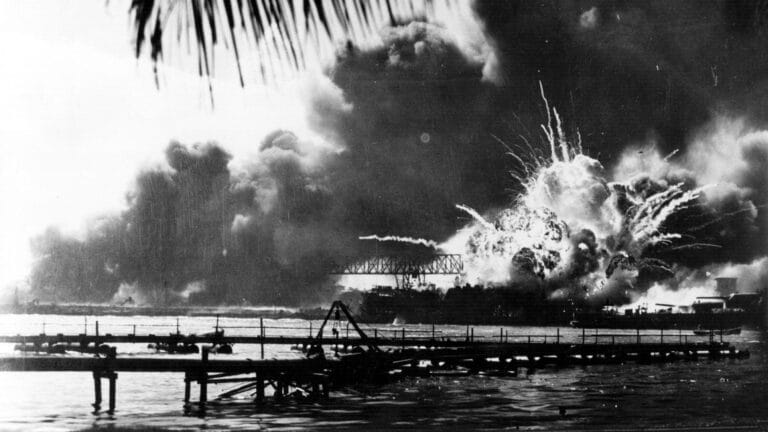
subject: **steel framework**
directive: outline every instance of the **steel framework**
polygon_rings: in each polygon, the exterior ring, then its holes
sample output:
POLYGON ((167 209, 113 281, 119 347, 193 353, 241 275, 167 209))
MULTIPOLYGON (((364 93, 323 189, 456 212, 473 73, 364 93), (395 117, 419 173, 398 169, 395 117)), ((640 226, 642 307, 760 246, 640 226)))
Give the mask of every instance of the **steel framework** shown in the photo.
POLYGON ((383 256, 373 257, 363 261, 358 261, 334 266, 329 273, 340 275, 394 275, 398 286, 409 286, 411 279, 415 279, 420 283, 425 283, 427 275, 460 275, 463 271, 463 262, 460 254, 437 254, 428 257, 410 256, 383 256))

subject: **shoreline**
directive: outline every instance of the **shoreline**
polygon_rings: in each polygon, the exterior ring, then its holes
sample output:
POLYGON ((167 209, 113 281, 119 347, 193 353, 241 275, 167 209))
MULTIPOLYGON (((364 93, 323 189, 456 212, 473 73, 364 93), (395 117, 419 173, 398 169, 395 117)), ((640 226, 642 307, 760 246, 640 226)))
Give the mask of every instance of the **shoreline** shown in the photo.
POLYGON ((0 305, 0 313, 5 314, 72 315, 102 316, 108 315, 119 316, 189 316, 239 318, 296 319, 306 319, 310 320, 321 319, 325 317, 326 308, 303 309, 299 310, 275 307, 208 306, 170 306, 166 307, 152 306, 132 306, 69 304, 39 304, 37 305, 0 305))

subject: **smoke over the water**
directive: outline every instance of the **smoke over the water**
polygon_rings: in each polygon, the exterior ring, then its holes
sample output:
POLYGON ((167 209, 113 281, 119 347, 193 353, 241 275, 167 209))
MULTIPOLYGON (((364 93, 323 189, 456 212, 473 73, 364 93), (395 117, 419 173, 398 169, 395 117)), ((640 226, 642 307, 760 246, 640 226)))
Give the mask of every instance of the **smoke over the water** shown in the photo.
POLYGON ((39 259, 32 276, 32 282, 40 294, 59 299, 101 301, 111 299, 118 289, 138 300, 154 303, 188 301, 237 304, 247 302, 290 304, 317 301, 328 294, 318 282, 324 280, 327 262, 338 252, 348 248, 353 237, 339 226, 330 215, 334 210, 324 172, 317 169, 335 150, 303 143, 290 133, 277 131, 262 141, 255 161, 240 172, 232 173, 228 167, 230 156, 218 145, 208 144, 189 147, 171 142, 166 151, 168 167, 143 171, 137 179, 135 189, 128 197, 128 210, 93 227, 84 241, 66 238, 52 230, 35 239, 34 246, 39 259))
POLYGON ((382 30, 382 44, 365 50, 346 44, 325 76, 307 90, 308 121, 326 142, 306 141, 285 130, 254 141, 255 157, 234 169, 225 143, 196 145, 173 143, 166 150, 167 167, 141 171, 124 212, 97 222, 84 239, 72 239, 52 229, 32 241, 37 260, 29 283, 41 298, 106 301, 123 292, 147 302, 271 303, 294 304, 327 300, 332 282, 326 274, 335 262, 415 249, 421 254, 433 253, 433 240, 444 250, 467 253, 468 281, 540 287, 552 296, 586 296, 596 302, 630 302, 650 287, 683 288, 722 271, 741 278, 745 290, 765 284, 765 257, 768 253, 768 132, 764 131, 768 115, 768 51, 764 13, 745 2, 480 2, 474 4, 475 26, 462 35, 433 23, 414 22, 382 30), (419 244, 366 240, 372 233, 412 240, 419 244), (542 103, 540 81, 551 103, 542 103))

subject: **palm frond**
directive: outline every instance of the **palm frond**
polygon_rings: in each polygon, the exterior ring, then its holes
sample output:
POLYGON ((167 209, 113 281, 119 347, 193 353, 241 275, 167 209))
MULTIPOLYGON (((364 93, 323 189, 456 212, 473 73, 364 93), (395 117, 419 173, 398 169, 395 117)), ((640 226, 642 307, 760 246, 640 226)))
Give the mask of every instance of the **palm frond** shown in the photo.
POLYGON ((280 67, 298 70, 304 69, 307 55, 322 42, 351 40, 356 42, 368 38, 386 24, 393 25, 406 20, 429 17, 433 11, 432 0, 303 0, 300 6, 297 0, 132 0, 130 12, 135 38, 135 56, 140 57, 146 44, 150 46, 149 55, 155 67, 155 78, 157 83, 157 64, 163 60, 164 47, 168 42, 168 24, 177 25, 176 38, 169 41, 181 45, 184 37, 188 46, 193 44, 196 52, 198 75, 210 79, 213 72, 213 55, 215 46, 221 42, 234 56, 241 85, 245 83, 238 40, 246 40, 257 61, 263 82, 280 67))

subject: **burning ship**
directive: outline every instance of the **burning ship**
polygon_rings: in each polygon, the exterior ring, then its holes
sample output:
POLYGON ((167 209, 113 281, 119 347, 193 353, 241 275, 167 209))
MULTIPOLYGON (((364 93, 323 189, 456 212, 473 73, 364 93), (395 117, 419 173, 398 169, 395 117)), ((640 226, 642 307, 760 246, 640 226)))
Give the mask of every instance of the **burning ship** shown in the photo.
POLYGON ((700 137, 678 156, 678 148, 665 155, 652 143, 645 147, 627 147, 609 170, 597 159, 584 152, 579 131, 569 140, 557 110, 550 106, 540 85, 547 120, 541 127, 545 137, 543 148, 534 148, 527 140, 509 151, 514 163, 510 173, 519 190, 509 205, 482 213, 464 204, 455 205, 469 221, 451 237, 441 243, 432 240, 394 235, 365 235, 360 240, 395 241, 429 249, 435 254, 462 255, 463 265, 458 285, 433 298, 405 290, 380 290, 364 295, 362 311, 370 320, 390 322, 399 316, 418 323, 439 320, 448 323, 568 325, 583 327, 720 329, 764 324, 764 288, 768 283, 768 258, 758 236, 764 207, 745 180, 753 172, 745 156, 756 142, 762 143, 763 136, 746 133, 735 124, 733 131, 700 137), (718 296, 694 299, 690 294, 705 276, 739 276, 744 292, 736 293, 736 279, 718 280, 718 296), (648 306, 600 309, 603 304, 624 305, 656 288, 676 297, 650 310, 648 306), (724 165, 723 154, 741 155, 724 165))
POLYGON ((607 307, 600 311, 584 311, 576 313, 571 325, 575 327, 591 328, 640 329, 710 329, 719 331, 747 326, 762 326, 765 320, 764 307, 764 292, 746 293, 735 292, 737 278, 716 278, 719 293, 732 292, 728 296, 699 296, 691 305, 677 305, 657 303, 655 311, 649 311, 647 305, 621 310, 611 307, 607 307))

